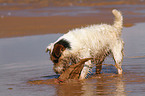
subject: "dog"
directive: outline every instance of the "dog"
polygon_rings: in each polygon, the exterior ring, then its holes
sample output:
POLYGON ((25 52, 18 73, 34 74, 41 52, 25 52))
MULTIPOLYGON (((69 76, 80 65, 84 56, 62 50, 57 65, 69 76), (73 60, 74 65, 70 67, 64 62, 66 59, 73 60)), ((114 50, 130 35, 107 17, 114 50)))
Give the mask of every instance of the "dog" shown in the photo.
POLYGON ((124 57, 123 51, 124 47, 124 43, 121 37, 122 30, 123 26, 123 17, 120 11, 113 9, 112 12, 115 17, 114 23, 112 25, 104 24, 96 24, 81 28, 77 28, 69 31, 69 32, 58 38, 59 39, 55 42, 48 45, 50 46, 47 46, 46 51, 47 53, 49 50, 50 58, 54 64, 53 71, 58 74, 61 73, 67 69, 69 65, 75 63, 75 64, 79 62, 80 59, 87 58, 93 58, 93 59, 86 62, 85 63, 80 75, 80 80, 85 79, 92 68, 94 63, 95 64, 97 65, 96 69, 96 73, 100 73, 100 72, 102 68, 102 63, 106 57, 110 54, 111 54, 115 62, 115 65, 118 71, 118 74, 122 74, 123 71, 121 65, 122 67, 123 55, 124 57))

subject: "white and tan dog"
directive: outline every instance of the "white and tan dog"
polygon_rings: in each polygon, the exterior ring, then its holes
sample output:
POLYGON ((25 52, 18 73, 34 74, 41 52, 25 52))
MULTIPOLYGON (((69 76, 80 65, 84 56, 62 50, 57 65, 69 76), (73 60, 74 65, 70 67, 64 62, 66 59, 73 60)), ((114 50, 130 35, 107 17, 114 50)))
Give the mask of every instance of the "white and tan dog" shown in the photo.
POLYGON ((120 36, 121 36, 121 34, 123 26, 123 19, 122 14, 117 10, 116 9, 112 10, 113 15, 114 13, 115 19, 114 24, 112 25, 103 24, 97 25, 91 25, 87 27, 83 28, 78 28, 71 30, 67 33, 60 37, 56 42, 52 43, 47 47, 46 51, 50 53, 50 57, 54 64, 54 68, 53 68, 56 73, 60 73, 65 70, 68 66, 68 64, 76 63, 79 62, 80 59, 85 58, 94 58, 94 59, 87 61, 84 66, 81 72, 80 79, 85 79, 89 71, 94 63, 98 65, 96 72, 99 73, 101 70, 102 65, 101 64, 104 60, 106 56, 107 56, 111 53, 115 62, 115 65, 118 71, 118 74, 122 74, 122 68, 121 68, 123 57, 123 51, 124 43, 120 36))

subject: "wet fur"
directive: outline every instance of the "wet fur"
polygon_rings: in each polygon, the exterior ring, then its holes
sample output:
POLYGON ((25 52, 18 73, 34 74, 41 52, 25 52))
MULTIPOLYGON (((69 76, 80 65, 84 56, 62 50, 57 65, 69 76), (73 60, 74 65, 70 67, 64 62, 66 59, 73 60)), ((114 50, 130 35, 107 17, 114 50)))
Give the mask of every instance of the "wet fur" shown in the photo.
POLYGON ((105 24, 95 25, 91 25, 87 27, 82 28, 78 28, 71 30, 67 33, 60 37, 56 42, 52 43, 47 47, 47 51, 51 52, 50 53, 51 60, 54 62, 54 70, 56 73, 60 73, 64 71, 67 67, 69 63, 78 63, 80 59, 87 58, 95 58, 92 60, 86 61, 84 67, 81 73, 80 79, 84 79, 87 75, 93 64, 98 64, 98 66, 96 69, 99 74, 100 72, 102 67, 101 64, 104 60, 107 55, 112 54, 113 58, 115 62, 116 67, 118 71, 118 74, 122 74, 122 68, 121 68, 123 57, 123 51, 124 43, 120 36, 121 36, 121 33, 123 25, 123 18, 121 12, 115 9, 111 11, 113 13, 115 17, 114 24, 112 25, 105 24), (57 62, 54 61, 57 60, 57 62))

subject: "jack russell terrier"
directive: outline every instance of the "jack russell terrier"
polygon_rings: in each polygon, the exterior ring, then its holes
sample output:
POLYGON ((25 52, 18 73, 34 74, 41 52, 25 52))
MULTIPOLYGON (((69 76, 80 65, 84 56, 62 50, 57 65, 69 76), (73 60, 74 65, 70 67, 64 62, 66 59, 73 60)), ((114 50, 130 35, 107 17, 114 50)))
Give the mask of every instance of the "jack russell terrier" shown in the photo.
POLYGON ((98 65, 97 66, 96 69, 96 73, 100 73, 100 72, 102 68, 102 62, 104 61, 105 57, 111 54, 115 62, 115 65, 118 71, 118 74, 122 74, 123 71, 121 65, 122 65, 123 57, 124 42, 123 41, 121 38, 121 34, 123 26, 123 18, 122 13, 115 9, 113 9, 112 12, 114 14, 115 18, 114 22, 112 25, 104 24, 91 25, 87 27, 82 28, 78 28, 71 30, 67 33, 60 37, 56 42, 49 44, 50 45, 46 48, 46 52, 48 52, 49 50, 50 57, 52 61, 54 64, 54 68, 55 73, 61 73, 67 69, 69 65, 69 64, 78 63, 80 59, 87 58, 93 58, 93 59, 86 62, 85 63, 80 75, 80 78, 78 79, 85 79, 85 78, 94 64, 98 65))

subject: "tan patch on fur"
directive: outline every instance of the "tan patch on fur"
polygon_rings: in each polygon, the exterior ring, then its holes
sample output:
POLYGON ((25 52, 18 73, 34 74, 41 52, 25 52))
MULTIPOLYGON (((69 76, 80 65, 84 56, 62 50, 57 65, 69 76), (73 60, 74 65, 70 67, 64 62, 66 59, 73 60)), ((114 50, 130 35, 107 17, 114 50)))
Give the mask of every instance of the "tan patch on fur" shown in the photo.
POLYGON ((55 44, 54 47, 51 57, 50 57, 52 61, 56 60, 60 57, 62 53, 65 49, 65 47, 63 45, 59 44, 55 44), (56 59, 56 57, 57 57, 57 58, 56 59))

